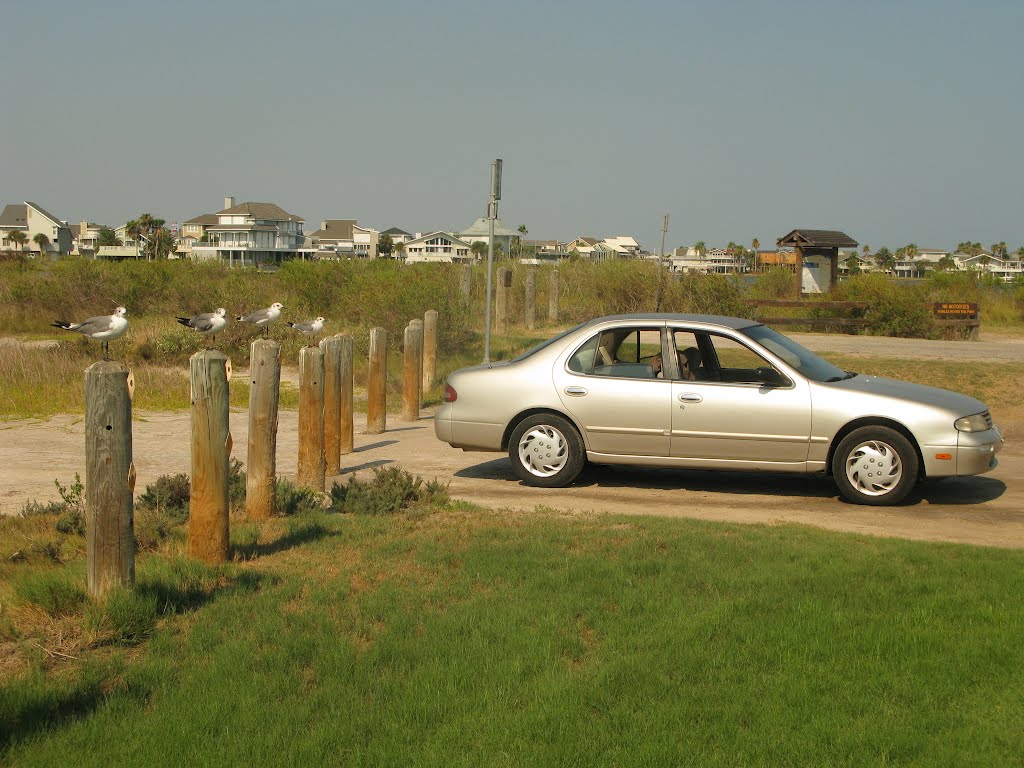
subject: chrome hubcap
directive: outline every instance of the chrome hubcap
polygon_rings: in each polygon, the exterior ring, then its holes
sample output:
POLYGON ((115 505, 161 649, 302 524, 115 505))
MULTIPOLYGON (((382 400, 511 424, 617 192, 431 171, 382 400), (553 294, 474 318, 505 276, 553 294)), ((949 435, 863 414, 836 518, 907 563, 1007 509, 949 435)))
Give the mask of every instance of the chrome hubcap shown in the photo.
POLYGON ((903 472, 902 463, 898 454, 889 444, 879 441, 867 441, 857 446, 849 455, 846 461, 846 472, 848 480, 859 492, 869 496, 881 496, 892 491, 902 478, 903 472))
POLYGON ((522 465, 532 474, 538 477, 549 477, 559 472, 566 464, 569 458, 567 441, 560 431, 548 425, 538 425, 525 433, 519 441, 518 454, 522 465))

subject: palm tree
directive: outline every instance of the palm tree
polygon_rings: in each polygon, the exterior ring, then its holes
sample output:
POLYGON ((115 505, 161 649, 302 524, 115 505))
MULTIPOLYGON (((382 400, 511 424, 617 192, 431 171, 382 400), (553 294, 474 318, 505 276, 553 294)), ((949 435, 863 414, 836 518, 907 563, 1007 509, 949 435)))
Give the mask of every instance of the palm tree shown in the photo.
POLYGON ((377 249, 378 255, 382 255, 386 257, 390 257, 393 250, 393 242, 390 234, 386 233, 382 233, 378 239, 377 249))
POLYGON ((394 244, 393 249, 395 257, 400 259, 404 258, 404 254, 406 246, 404 242, 399 242, 394 244))
POLYGON ((488 247, 486 242, 478 240, 472 243, 470 249, 476 259, 479 260, 487 253, 488 247))
POLYGON ((707 249, 706 245, 704 241, 698 241, 694 246, 694 248, 697 253, 699 258, 702 263, 704 262, 705 256, 707 249))
POLYGON ((136 252, 136 259, 139 257, 139 248, 138 244, 142 230, 138 220, 129 220, 125 226, 126 238, 127 238, 135 242, 136 252))
POLYGON ((18 251, 21 252, 25 243, 26 243, 28 239, 26 234, 19 230, 12 230, 7 235, 7 239, 9 240, 18 247, 18 251))
POLYGON ((1003 241, 999 241, 1001 242, 992 244, 990 248, 992 255, 998 258, 1003 258, 1006 256, 1008 249, 1007 244, 1003 241))
POLYGON ((96 248, 107 246, 121 246, 123 243, 113 230, 108 227, 103 227, 99 230, 96 242, 96 248))
POLYGON ((895 271, 896 261, 895 255, 886 247, 882 247, 875 254, 877 260, 880 268, 885 272, 892 273, 895 271))
POLYGON ((753 268, 755 272, 758 270, 758 258, 760 242, 758 238, 754 237, 751 242, 753 254, 753 268))
POLYGON ((517 252, 519 257, 521 258, 523 253, 523 236, 528 235, 528 230, 525 224, 521 224, 516 230, 520 233, 517 242, 517 252))
POLYGON ((32 239, 36 244, 39 248, 40 254, 41 257, 47 247, 50 243, 49 238, 43 233, 37 233, 32 239))

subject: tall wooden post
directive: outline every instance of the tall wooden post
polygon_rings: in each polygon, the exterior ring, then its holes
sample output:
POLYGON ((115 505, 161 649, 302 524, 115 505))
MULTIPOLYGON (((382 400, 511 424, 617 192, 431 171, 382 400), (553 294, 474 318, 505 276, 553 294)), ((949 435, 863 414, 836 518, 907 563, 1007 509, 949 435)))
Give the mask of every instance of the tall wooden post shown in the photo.
POLYGON ((419 353, 419 370, 416 378, 417 392, 417 403, 422 405, 423 399, 423 348, 424 326, 424 320, 417 318, 410 321, 409 326, 415 330, 419 337, 418 341, 419 353))
POLYGON ((252 342, 250 358, 250 385, 246 496, 246 513, 249 518, 261 519, 271 517, 275 511, 276 461, 276 445, 280 382, 280 346, 278 342, 266 339, 259 339, 252 342))
POLYGON ((799 301, 802 297, 802 289, 803 267, 804 254, 803 247, 799 244, 795 246, 795 298, 799 301))
POLYGON ((470 298, 472 283, 472 267, 469 265, 463 265, 461 268, 460 283, 460 287, 463 294, 466 299, 470 298))
POLYGON ((411 322, 404 332, 404 362, 402 419, 406 421, 416 421, 419 417, 421 377, 422 343, 422 332, 411 322))
POLYGON ((353 416, 354 394, 353 355, 353 338, 346 334, 339 334, 340 348, 339 354, 340 364, 339 370, 340 386, 339 425, 339 455, 346 455, 354 451, 354 429, 353 416))
POLYGON ((340 357, 341 347, 341 340, 337 335, 320 341, 319 346, 323 353, 324 375, 324 435, 326 470, 328 475, 333 477, 340 472, 340 431, 341 365, 340 357))
POLYGON ((510 279, 510 269, 503 267, 498 270, 498 276, 496 288, 494 330, 495 334, 504 335, 507 331, 507 296, 510 279))
POLYGON ((525 285, 525 324, 528 329, 534 329, 535 325, 536 309, 536 268, 531 268, 527 270, 525 285))
POLYGON ((422 391, 429 390, 434 384, 436 377, 437 335, 438 311, 429 309, 424 316, 423 363, 422 391))
POLYGON ((387 330, 380 327, 374 327, 370 333, 369 368, 367 393, 368 399, 367 434, 382 434, 386 428, 386 395, 387 373, 387 330))
POLYGON ((135 473, 132 457, 132 398, 134 383, 131 371, 119 364, 111 361, 96 362, 85 371, 84 382, 85 413, 87 578, 89 595, 99 598, 115 585, 133 585, 135 544, 133 525, 133 500, 135 473))
POLYGON ((297 482, 299 486, 322 492, 325 488, 326 465, 324 439, 324 354, 318 347, 305 347, 300 351, 299 366, 298 459, 297 482))
POLYGON ((559 323, 559 273, 558 269, 553 269, 550 275, 549 294, 549 310, 548 315, 550 323, 559 323))
POLYGON ((229 553, 229 459, 232 443, 229 427, 229 385, 231 365, 226 355, 216 350, 206 350, 193 354, 190 360, 191 399, 192 467, 189 511, 189 555, 208 563, 227 562, 229 553))

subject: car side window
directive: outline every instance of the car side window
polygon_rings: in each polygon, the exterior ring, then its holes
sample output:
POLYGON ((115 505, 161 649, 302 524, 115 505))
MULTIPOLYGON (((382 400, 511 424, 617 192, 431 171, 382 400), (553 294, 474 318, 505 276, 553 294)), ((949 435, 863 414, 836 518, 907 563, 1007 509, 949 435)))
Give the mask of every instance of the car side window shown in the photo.
POLYGON ((607 330, 589 339, 572 355, 567 363, 569 370, 586 375, 622 378, 655 379, 660 371, 661 329, 633 328, 607 330))
POLYGON ((771 367, 770 363, 747 347, 732 339, 721 335, 709 334, 707 338, 707 343, 713 351, 714 364, 717 369, 716 379, 724 383, 757 384, 763 383, 763 379, 757 372, 759 368, 771 367))

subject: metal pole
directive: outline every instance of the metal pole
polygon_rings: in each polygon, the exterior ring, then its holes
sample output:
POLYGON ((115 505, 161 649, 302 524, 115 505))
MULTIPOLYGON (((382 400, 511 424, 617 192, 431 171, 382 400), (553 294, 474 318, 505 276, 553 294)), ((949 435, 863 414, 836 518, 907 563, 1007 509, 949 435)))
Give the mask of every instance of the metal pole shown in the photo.
POLYGON ((486 300, 484 353, 484 363, 490 362, 491 315, 493 272, 493 261, 495 221, 497 217, 497 202, 501 196, 500 189, 501 185, 502 159, 497 159, 492 162, 491 171, 491 188, 487 213, 489 221, 488 226, 488 244, 486 300))

